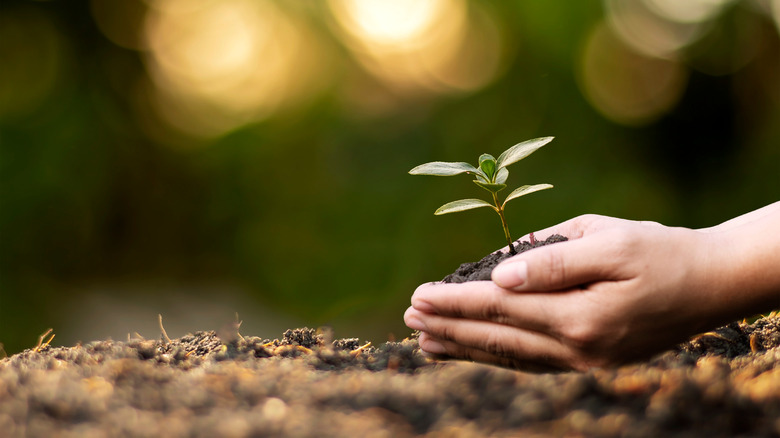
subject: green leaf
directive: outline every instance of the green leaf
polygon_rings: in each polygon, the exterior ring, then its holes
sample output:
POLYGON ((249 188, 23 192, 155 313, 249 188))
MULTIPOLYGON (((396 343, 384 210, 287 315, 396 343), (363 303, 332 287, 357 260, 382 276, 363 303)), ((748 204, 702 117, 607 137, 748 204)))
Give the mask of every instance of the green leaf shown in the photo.
POLYGON ((504 184, 509 176, 509 172, 507 168, 503 167, 504 168, 500 168, 498 172, 497 171, 496 183, 500 184, 504 184))
POLYGON ((508 186, 506 184, 490 183, 486 183, 476 180, 472 181, 479 186, 493 193, 497 193, 508 186))
POLYGON ((497 160, 497 167, 500 169, 508 166, 523 159, 554 139, 554 137, 544 137, 526 141, 513 146, 502 153, 497 160))
POLYGON ((485 201, 478 199, 465 199, 463 200, 453 201, 442 206, 437 209, 434 214, 436 215, 440 215, 457 212, 478 208, 485 207, 490 207, 494 209, 496 208, 491 204, 485 201))
POLYGON ((535 185, 525 185, 518 188, 512 191, 507 197, 503 203, 502 207, 506 205, 510 200, 532 193, 538 191, 553 188, 553 186, 549 184, 539 184, 535 185))
POLYGON ((479 158, 479 165, 480 169, 484 172, 488 179, 492 181, 495 174, 496 168, 496 160, 492 155, 488 154, 482 154, 479 158))
POLYGON ((449 176, 464 173, 469 173, 482 174, 483 172, 468 163, 462 162, 443 162, 437 161, 423 164, 416 167, 409 171, 410 174, 415 175, 449 176))

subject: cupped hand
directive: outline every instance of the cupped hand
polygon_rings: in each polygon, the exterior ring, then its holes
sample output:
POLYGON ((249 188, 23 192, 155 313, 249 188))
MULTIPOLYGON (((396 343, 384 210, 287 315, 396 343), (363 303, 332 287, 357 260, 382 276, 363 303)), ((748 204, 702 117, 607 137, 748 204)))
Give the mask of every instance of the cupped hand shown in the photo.
POLYGON ((491 281, 456 284, 428 283, 417 288, 404 318, 408 327, 421 331, 419 342, 423 351, 433 354, 497 364, 522 369, 583 369, 616 365, 649 357, 727 319, 728 301, 717 297, 729 285, 724 285, 722 251, 723 237, 718 233, 668 227, 652 222, 638 222, 593 215, 585 215, 536 233, 538 239, 555 233, 567 236, 569 241, 537 248, 508 259, 494 269, 491 281))

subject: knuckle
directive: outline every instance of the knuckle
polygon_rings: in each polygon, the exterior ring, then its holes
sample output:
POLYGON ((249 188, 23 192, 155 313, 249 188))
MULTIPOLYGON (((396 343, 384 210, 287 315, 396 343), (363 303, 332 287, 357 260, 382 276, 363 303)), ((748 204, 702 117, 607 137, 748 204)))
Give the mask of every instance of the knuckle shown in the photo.
POLYGON ((592 322, 580 321, 576 321, 566 326, 562 332, 563 341, 578 352, 585 352, 593 350, 600 342, 603 338, 597 324, 592 322))
POLYGON ((431 333, 437 338, 449 341, 454 341, 457 337, 457 329, 455 325, 451 324, 439 324, 432 328, 431 333))
POLYGON ((630 247, 635 239, 634 234, 628 230, 622 227, 610 230, 610 240, 616 248, 630 247))
POLYGON ((451 355, 469 361, 478 362, 482 359, 476 350, 468 348, 460 348, 451 355))
POLYGON ((593 221, 600 216, 593 214, 583 214, 583 215, 576 216, 574 220, 579 222, 580 223, 589 223, 593 221))
POLYGON ((506 340, 498 333, 491 331, 485 336, 482 348, 485 352, 501 357, 512 357, 511 348, 507 345, 506 340))
POLYGON ((502 324, 507 322, 505 303, 503 295, 499 293, 488 293, 484 295, 482 306, 480 307, 481 315, 484 320, 495 322, 502 324))
POLYGON ((596 214, 585 214, 578 216, 573 219, 574 223, 581 228, 588 228, 592 224, 602 219, 604 217, 596 214))
POLYGON ((608 241, 610 242, 612 255, 610 258, 613 262, 620 263, 630 258, 639 246, 639 236, 629 230, 620 228, 619 229, 611 230, 608 241))
POLYGON ((490 331, 485 338, 484 343, 482 349, 491 354, 502 357, 506 356, 506 348, 501 341, 494 331, 490 331))
POLYGON ((555 289, 565 286, 566 278, 566 268, 562 253, 551 248, 546 254, 546 264, 547 268, 543 271, 545 276, 542 280, 547 287, 555 289))
POLYGON ((638 222, 641 226, 657 228, 663 228, 664 226, 660 223, 656 221, 642 220, 638 221, 638 222))

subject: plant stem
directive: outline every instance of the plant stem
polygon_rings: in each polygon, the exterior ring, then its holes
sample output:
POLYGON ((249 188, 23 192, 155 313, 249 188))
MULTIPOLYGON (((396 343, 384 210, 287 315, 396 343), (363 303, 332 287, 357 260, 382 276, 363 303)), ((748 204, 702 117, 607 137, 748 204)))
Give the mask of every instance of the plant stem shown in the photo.
POLYGON ((496 193, 492 193, 493 199, 496 207, 496 211, 499 215, 501 220, 504 233, 508 243, 510 253, 514 255, 516 252, 513 245, 509 230, 508 225, 505 219, 503 207, 498 201, 496 193))

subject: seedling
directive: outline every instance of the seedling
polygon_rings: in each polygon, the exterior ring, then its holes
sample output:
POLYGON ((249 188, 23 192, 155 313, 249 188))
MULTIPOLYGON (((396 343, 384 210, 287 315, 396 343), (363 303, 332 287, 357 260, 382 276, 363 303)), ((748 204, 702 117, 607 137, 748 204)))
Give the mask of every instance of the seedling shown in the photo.
POLYGON ((500 203, 498 199, 498 193, 507 187, 506 181, 509 175, 508 166, 525 158, 554 139, 552 137, 544 137, 526 141, 515 145, 503 152, 497 159, 489 154, 481 154, 477 168, 466 162, 432 162, 420 165, 408 172, 413 175, 451 176, 464 173, 474 175, 474 183, 491 193, 493 204, 480 199, 466 199, 450 202, 438 208, 434 214, 440 215, 484 207, 490 207, 499 215, 504 233, 511 253, 515 252, 504 211, 507 203, 512 200, 531 193, 554 187, 548 184, 525 185, 515 189, 500 203))

